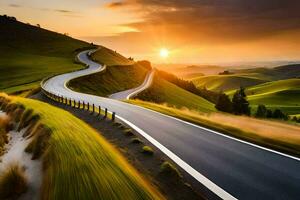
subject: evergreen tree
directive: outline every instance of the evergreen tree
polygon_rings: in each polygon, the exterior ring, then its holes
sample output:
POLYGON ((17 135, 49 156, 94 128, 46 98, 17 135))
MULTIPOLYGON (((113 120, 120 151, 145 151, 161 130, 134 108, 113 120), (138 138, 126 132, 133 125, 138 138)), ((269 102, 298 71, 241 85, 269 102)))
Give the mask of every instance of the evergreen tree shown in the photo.
POLYGON ((242 86, 240 89, 241 90, 237 90, 234 95, 232 101, 233 108, 233 112, 238 115, 242 115, 242 114, 246 115, 250 115, 250 110, 249 103, 246 98, 245 90, 242 86))
POLYGON ((229 98, 228 95, 227 95, 223 93, 221 94, 220 94, 217 102, 215 106, 216 109, 220 111, 231 113, 232 111, 232 103, 229 98))
POLYGON ((265 105, 259 105, 256 112, 255 117, 262 118, 263 118, 267 117, 267 113, 268 111, 265 105))

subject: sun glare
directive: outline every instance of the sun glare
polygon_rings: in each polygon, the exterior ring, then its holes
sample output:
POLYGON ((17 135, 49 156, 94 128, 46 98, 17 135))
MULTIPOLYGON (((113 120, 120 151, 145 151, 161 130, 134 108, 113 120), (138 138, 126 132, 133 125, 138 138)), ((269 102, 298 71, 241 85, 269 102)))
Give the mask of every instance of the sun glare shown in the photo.
POLYGON ((169 55, 169 50, 165 48, 162 48, 160 51, 160 56, 163 58, 167 58, 169 55))

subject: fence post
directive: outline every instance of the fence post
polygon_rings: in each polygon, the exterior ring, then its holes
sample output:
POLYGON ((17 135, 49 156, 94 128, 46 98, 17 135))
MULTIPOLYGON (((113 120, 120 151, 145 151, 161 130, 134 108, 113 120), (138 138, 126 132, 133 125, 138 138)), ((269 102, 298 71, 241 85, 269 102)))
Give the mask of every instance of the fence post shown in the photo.
POLYGON ((92 113, 94 114, 95 110, 95 107, 93 103, 93 109, 92 113))
POLYGON ((83 100, 83 110, 85 110, 85 102, 83 100))
POLYGON ((87 111, 91 110, 90 109, 90 106, 88 101, 87 106, 87 111))
POLYGON ((104 118, 107 118, 107 111, 108 111, 106 107, 105 109, 105 113, 104 118))
POLYGON ((99 106, 99 113, 98 111, 100 117, 101 113, 101 106, 99 106))
POLYGON ((115 114, 117 113, 113 112, 112 115, 112 121, 115 121, 115 114))

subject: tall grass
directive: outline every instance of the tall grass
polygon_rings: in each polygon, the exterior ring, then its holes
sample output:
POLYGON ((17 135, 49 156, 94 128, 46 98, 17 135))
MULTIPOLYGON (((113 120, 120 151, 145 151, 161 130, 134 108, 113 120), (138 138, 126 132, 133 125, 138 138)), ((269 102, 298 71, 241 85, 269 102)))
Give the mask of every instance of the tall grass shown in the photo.
POLYGON ((19 165, 18 163, 12 163, 12 164, 8 166, 6 170, 1 173, 0 178, 0 199, 15 199, 26 191, 28 186, 28 182, 24 171, 19 165))
POLYGON ((297 155, 300 156, 300 126, 292 125, 275 121, 257 119, 244 116, 238 116, 221 113, 216 113, 206 114, 184 108, 185 109, 178 109, 173 107, 169 107, 164 104, 157 104, 136 100, 131 100, 128 102, 135 104, 172 116, 215 130, 252 142, 275 149, 281 151, 297 155))
POLYGON ((7 129, 9 124, 9 117, 5 116, 1 117, 0 118, 0 157, 3 154, 4 150, 4 146, 7 142, 8 143, 7 129))
MULTIPOLYGON (((34 133, 34 140, 29 146, 29 151, 34 152, 34 147, 33 143, 39 144, 41 141, 45 142, 42 147, 37 149, 43 149, 39 156, 43 159, 43 166, 44 170, 42 188, 42 199, 108 199, 163 199, 163 196, 138 174, 136 170, 124 160, 118 151, 93 129, 83 122, 69 113, 45 103, 19 97, 9 97, 12 103, 18 103, 24 105, 26 110, 23 115, 31 109, 30 114, 25 115, 32 116, 36 115, 40 116, 39 123, 46 125, 47 129, 51 130, 51 134, 45 136, 45 132, 39 133, 34 133)), ((31 117, 26 117, 26 122, 31 117)))

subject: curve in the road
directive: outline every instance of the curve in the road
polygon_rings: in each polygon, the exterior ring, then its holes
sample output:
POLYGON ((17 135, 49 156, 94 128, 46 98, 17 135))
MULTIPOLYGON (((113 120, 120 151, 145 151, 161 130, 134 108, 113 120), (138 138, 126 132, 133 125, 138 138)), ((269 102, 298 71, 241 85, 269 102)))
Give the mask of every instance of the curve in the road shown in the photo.
POLYGON ((90 60, 87 55, 88 50, 79 54, 78 59, 89 66, 87 69, 57 76, 46 81, 43 85, 43 89, 51 93, 86 102, 104 107, 117 112, 117 117, 131 126, 169 157, 187 172, 217 195, 223 199, 297 199, 300 195, 299 184, 300 186, 300 163, 298 158, 293 157, 236 139, 175 118, 133 105, 111 99, 75 92, 66 87, 66 83, 71 79, 97 72, 104 70, 102 66, 90 60))
POLYGON ((148 72, 143 83, 138 87, 124 91, 123 91, 116 93, 113 94, 109 96, 109 98, 118 100, 122 100, 126 99, 128 100, 133 97, 140 93, 141 92, 149 88, 151 85, 152 84, 155 72, 155 71, 154 67, 152 70, 148 72))

